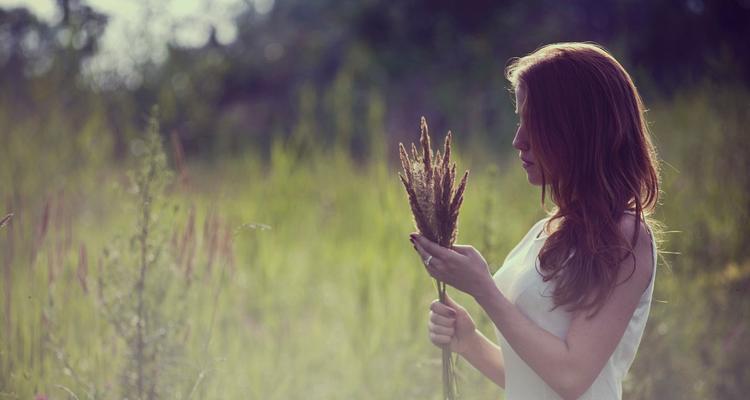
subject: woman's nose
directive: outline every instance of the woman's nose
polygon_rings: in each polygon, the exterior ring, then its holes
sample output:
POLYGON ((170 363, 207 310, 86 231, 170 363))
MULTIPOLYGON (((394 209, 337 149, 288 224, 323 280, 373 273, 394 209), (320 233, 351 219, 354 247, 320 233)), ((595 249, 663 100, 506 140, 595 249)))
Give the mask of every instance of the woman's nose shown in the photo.
POLYGON ((518 150, 528 150, 528 146, 529 146, 528 142, 523 134, 522 129, 519 127, 517 130, 516 134, 512 142, 513 147, 518 150))

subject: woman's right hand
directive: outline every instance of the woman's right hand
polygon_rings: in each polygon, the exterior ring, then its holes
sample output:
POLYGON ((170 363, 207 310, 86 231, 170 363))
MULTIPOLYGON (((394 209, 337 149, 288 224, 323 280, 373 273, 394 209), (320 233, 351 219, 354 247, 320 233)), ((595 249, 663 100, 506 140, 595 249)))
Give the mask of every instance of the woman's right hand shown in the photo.
POLYGON ((452 300, 446 293, 446 304, 440 303, 437 299, 433 301, 430 307, 429 319, 428 323, 430 340, 435 345, 441 348, 449 346, 450 351, 460 354, 464 354, 476 336, 476 326, 467 310, 452 300))

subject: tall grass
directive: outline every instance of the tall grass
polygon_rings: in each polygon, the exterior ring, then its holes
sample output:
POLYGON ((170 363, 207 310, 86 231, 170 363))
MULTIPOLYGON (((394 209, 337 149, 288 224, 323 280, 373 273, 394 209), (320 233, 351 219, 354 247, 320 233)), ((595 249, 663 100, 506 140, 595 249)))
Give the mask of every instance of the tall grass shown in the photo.
MULTIPOLYGON (((164 373, 157 374, 158 398, 343 399, 441 398, 440 352, 427 340, 427 310, 435 295, 430 278, 414 264, 419 261, 406 239, 412 222, 397 176, 397 166, 380 158, 364 165, 354 162, 345 151, 316 148, 303 154, 278 140, 267 165, 250 153, 210 166, 184 162, 190 169, 188 185, 168 184, 162 200, 171 207, 152 204, 163 225, 148 252, 161 249, 157 267, 164 275, 146 273, 145 282, 170 282, 162 287, 144 285, 143 302, 167 320, 182 315, 185 320, 165 328, 175 334, 180 356, 155 362, 164 373)), ((85 139, 69 143, 53 135, 52 125, 34 125, 60 149, 19 139, 34 124, 27 122, 3 134, 0 198, 4 206, 0 215, 15 214, 0 231, 0 260, 2 264, 0 352, 0 398, 25 399, 34 397, 96 399, 122 398, 124 370, 137 374, 137 356, 98 303, 99 280, 103 280, 103 297, 110 298, 119 291, 130 310, 114 316, 136 315, 137 289, 112 275, 117 267, 139 267, 138 221, 143 215, 122 166, 83 153, 79 164, 69 163, 68 155, 83 151, 85 139), (31 164, 45 173, 32 173, 31 164)), ((627 398, 744 398, 750 390, 747 350, 750 268, 747 244, 750 208, 747 143, 744 138, 750 96, 742 90, 707 87, 688 91, 673 99, 651 103, 649 117, 664 164, 664 197, 656 216, 671 230, 663 249, 681 254, 660 254, 651 320, 625 387, 627 398)), ((510 149, 512 123, 508 120, 506 149, 490 149, 486 154, 454 152, 457 164, 472 170, 472 185, 467 187, 461 213, 461 242, 476 245, 494 270, 542 212, 537 191, 528 184, 510 149)), ((499 398, 502 391, 459 359, 457 369, 464 398, 499 398)), ((492 326, 469 297, 456 293, 456 300, 468 307, 483 332, 492 338, 492 326)), ((124 319, 132 333, 139 318, 124 319)), ((86 151, 103 151, 95 145, 86 151)))
POLYGON ((116 337, 122 342, 125 355, 120 374, 120 384, 115 396, 124 398, 147 399, 165 398, 167 393, 177 393, 180 379, 175 378, 175 370, 181 368, 187 334, 185 298, 187 294, 189 275, 178 269, 172 254, 167 252, 166 244, 171 224, 170 211, 164 201, 165 188, 172 176, 166 165, 166 157, 163 150, 159 131, 158 112, 155 108, 150 119, 147 134, 138 147, 139 162, 131 174, 133 198, 136 216, 131 235, 124 241, 104 248, 103 268, 98 280, 97 299, 105 318, 112 324, 116 337))

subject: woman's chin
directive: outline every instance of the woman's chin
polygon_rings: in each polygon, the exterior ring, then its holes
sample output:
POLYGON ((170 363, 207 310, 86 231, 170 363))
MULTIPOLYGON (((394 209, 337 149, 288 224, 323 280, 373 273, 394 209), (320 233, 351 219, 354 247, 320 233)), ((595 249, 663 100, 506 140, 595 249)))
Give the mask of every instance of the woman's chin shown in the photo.
POLYGON ((542 181, 540 177, 535 174, 528 171, 527 172, 527 179, 530 184, 536 186, 542 186, 542 181))
POLYGON ((541 182, 529 179, 530 180, 528 180, 531 185, 536 186, 542 186, 542 183, 541 182))

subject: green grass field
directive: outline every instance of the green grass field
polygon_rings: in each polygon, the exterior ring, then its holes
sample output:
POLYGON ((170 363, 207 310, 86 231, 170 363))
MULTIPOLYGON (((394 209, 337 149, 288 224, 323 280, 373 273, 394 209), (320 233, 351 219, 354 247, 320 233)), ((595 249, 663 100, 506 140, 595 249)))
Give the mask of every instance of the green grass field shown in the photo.
MULTIPOLYGON (((211 164, 187 163, 186 180, 173 179, 163 194, 154 185, 148 236, 142 253, 144 203, 124 173, 140 161, 135 155, 124 165, 111 163, 102 154, 108 141, 99 138, 96 119, 68 138, 54 131, 51 119, 46 125, 18 124, 2 136, 0 197, 14 217, 0 232, 0 262, 2 266, 0 350, 0 399, 31 399, 44 394, 50 399, 138 398, 139 367, 143 398, 194 399, 439 399, 441 391, 440 351, 429 343, 427 332, 428 307, 437 291, 407 239, 414 228, 395 164, 377 158, 363 165, 336 148, 316 150, 303 159, 279 141, 274 145, 268 164, 252 153, 211 164), (137 274, 145 259, 149 270, 139 291, 137 274), (145 320, 138 354, 139 303, 145 320)), ((748 337, 750 264, 747 248, 750 216, 749 156, 744 130, 750 120, 747 94, 741 91, 702 89, 652 103, 648 116, 662 158, 663 196, 656 217, 667 226, 660 249, 679 254, 660 254, 652 313, 640 351, 625 385, 626 398, 741 398, 750 388, 748 337)), ((480 155, 461 150, 461 136, 457 134, 457 168, 472 170, 459 222, 459 242, 474 245, 484 254, 494 272, 512 247, 543 214, 537 188, 530 186, 509 145, 513 134, 506 131, 508 148, 480 155)), ((458 362, 460 391, 465 399, 502 398, 502 392, 462 360, 458 362)), ((491 323, 468 297, 449 289, 450 294, 469 309, 485 335, 494 339, 491 323)))

